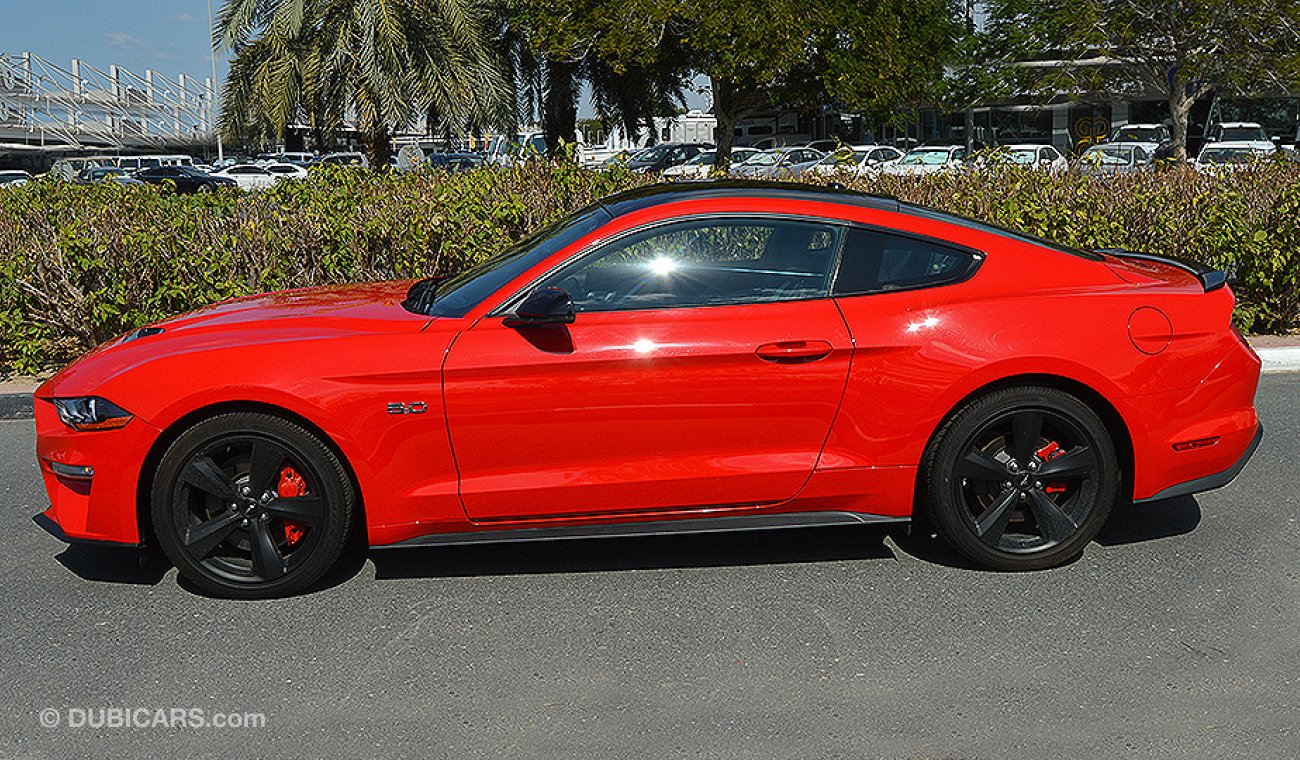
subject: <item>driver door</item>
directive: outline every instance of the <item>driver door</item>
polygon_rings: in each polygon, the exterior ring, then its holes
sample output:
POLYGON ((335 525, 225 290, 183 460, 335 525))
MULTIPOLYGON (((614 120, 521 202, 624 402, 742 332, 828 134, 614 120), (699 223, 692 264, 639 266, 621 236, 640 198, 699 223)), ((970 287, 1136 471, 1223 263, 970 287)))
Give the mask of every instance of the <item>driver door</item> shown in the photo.
POLYGON ((485 317, 458 338, 449 352, 444 371, 446 407, 464 507, 474 521, 766 505, 792 498, 809 477, 835 417, 848 373, 851 345, 845 322, 826 293, 843 232, 828 223, 764 218, 726 219, 708 218, 645 228, 598 248, 546 278, 538 287, 561 287, 575 298, 576 320, 568 325, 508 327, 502 315, 485 317))

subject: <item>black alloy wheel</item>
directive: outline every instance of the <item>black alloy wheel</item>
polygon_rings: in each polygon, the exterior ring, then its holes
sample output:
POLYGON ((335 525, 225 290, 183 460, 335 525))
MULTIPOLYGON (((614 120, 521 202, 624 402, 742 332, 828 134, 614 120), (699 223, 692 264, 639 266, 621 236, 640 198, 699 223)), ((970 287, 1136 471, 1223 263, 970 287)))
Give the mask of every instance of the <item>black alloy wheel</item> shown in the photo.
POLYGON ((960 552, 983 567, 1002 570, 1030 570, 1055 566, 1078 555, 1104 524, 1115 499, 1119 476, 1115 448, 1102 421, 1084 402, 1062 391, 1045 387, 1020 387, 1000 390, 971 402, 945 425, 925 459, 927 509, 940 533, 960 552))
POLYGON ((238 598, 263 598, 297 593, 316 581, 336 561, 347 540, 355 501, 351 483, 336 455, 315 436, 292 422, 266 414, 234 413, 208 418, 183 433, 169 448, 159 464, 152 491, 152 516, 160 545, 181 574, 200 587, 217 595, 238 598))

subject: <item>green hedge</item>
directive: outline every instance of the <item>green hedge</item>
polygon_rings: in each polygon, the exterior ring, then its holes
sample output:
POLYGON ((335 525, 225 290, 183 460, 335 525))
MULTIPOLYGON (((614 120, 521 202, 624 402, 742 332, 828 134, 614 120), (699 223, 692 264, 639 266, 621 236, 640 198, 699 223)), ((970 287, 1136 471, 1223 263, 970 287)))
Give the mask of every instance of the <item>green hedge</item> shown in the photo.
MULTIPOLYGON (((601 196, 653 179, 624 171, 588 172, 569 165, 535 164, 460 174, 375 174, 345 169, 321 173, 303 183, 284 183, 267 192, 177 196, 153 187, 81 186, 45 181, 0 192, 0 373, 33 372, 58 363, 138 325, 217 300, 260 291, 327 283, 410 277, 457 270, 601 196)), ((1220 266, 1237 265, 1240 278, 1238 319, 1244 329, 1257 332, 1286 331, 1297 324, 1300 274, 1300 166, 1281 162, 1221 177, 1204 177, 1182 171, 1097 181, 1074 173, 1056 175, 1011 169, 923 177, 837 178, 852 187, 938 207, 1082 247, 1121 247, 1183 256, 1220 266)))

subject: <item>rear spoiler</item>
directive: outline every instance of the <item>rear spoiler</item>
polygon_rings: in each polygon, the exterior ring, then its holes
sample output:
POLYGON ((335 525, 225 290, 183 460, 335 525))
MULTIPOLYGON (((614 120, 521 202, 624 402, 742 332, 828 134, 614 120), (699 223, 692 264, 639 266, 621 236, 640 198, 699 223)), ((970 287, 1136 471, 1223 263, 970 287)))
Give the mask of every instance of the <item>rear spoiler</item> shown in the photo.
POLYGON ((1222 287, 1226 284, 1235 284, 1236 280, 1235 267, 1228 271, 1220 270, 1180 258, 1135 252, 1120 248, 1095 249, 1097 253, 1120 258, 1142 261, 1148 261, 1174 267, 1187 272, 1199 280, 1206 293, 1222 287))

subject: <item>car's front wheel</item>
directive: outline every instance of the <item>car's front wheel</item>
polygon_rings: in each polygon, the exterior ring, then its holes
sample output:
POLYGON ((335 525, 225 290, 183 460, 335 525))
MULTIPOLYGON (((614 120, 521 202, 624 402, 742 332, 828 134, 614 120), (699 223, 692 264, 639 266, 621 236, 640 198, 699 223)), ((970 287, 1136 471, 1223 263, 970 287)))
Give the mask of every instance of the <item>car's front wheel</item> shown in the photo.
POLYGON ((210 593, 233 598, 265 598, 299 593, 321 577, 337 560, 347 540, 355 502, 353 486, 337 456, 319 438, 295 423, 265 413, 225 413, 200 422, 182 433, 161 458, 152 487, 152 514, 155 531, 162 549, 184 577, 210 593))
POLYGON ((1078 555, 1100 530, 1114 502, 1120 476, 1115 449, 1105 426, 1093 410, 1077 398, 1057 389, 1037 386, 1001 389, 970 402, 947 422, 928 451, 925 462, 926 507, 939 532, 954 548, 983 567, 1004 570, 1032 570, 1056 566, 1078 555))

